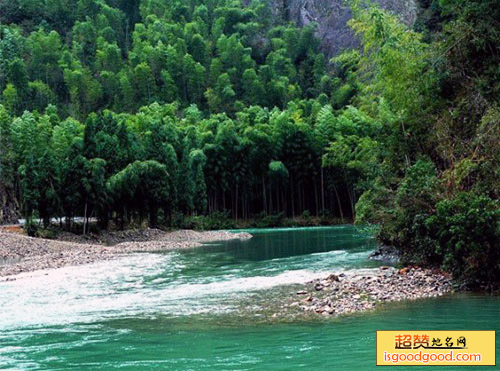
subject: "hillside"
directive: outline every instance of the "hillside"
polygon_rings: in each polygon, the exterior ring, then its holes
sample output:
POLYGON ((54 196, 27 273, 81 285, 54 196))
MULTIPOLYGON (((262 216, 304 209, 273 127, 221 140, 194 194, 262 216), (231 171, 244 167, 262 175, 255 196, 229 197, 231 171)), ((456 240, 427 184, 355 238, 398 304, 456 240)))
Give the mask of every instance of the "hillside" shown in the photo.
MULTIPOLYGON (((277 19, 286 19, 302 27, 315 23, 318 25, 316 35, 321 42, 322 48, 328 57, 335 56, 345 50, 359 47, 359 41, 355 36, 353 32, 348 25, 348 21, 352 18, 352 13, 347 1, 343 0, 331 0, 327 1, 319 0, 273 0, 273 13, 277 19)), ((402 22, 409 26, 413 25, 417 19, 418 11, 418 3, 414 0, 378 0, 377 3, 383 8, 397 15, 402 22)))
POLYGON ((26 229, 30 235, 44 234, 54 218, 65 221, 58 228, 89 232, 88 221, 98 221, 92 228, 146 225, 174 228, 225 228, 235 220, 257 220, 256 226, 277 226, 284 218, 378 225, 380 241, 398 247, 406 263, 442 267, 472 287, 500 282, 500 157, 500 38, 498 34, 499 9, 495 0, 422 0, 415 2, 382 1, 380 5, 359 0, 344 2, 301 1, 175 0, 31 0, 0 1, 0 166, 2 218, 12 218, 12 205, 27 221, 26 229), (83 228, 74 224, 75 216, 85 221, 83 228))

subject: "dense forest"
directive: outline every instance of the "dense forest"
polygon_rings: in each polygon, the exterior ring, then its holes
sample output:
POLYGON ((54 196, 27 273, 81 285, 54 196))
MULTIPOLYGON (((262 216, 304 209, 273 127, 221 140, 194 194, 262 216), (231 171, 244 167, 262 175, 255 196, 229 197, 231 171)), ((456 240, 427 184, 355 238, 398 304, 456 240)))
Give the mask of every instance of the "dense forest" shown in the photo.
POLYGON ((29 232, 36 233, 32 220, 41 219, 47 227, 53 217, 62 218, 70 229, 73 217, 96 218, 103 229, 113 222, 120 227, 148 220, 149 225, 178 226, 183 217, 224 214, 233 219, 246 219, 261 215, 319 215, 380 225, 379 239, 399 247, 407 261, 442 266, 470 285, 500 280, 500 67, 500 8, 495 0, 419 0, 419 18, 410 30, 396 16, 367 2, 352 0, 352 27, 363 44, 361 50, 348 50, 328 61, 322 52, 313 25, 300 28, 284 17, 276 17, 268 0, 253 0, 247 7, 237 0, 0 0, 0 191, 3 220, 13 216, 5 205, 11 204, 26 218, 29 232))

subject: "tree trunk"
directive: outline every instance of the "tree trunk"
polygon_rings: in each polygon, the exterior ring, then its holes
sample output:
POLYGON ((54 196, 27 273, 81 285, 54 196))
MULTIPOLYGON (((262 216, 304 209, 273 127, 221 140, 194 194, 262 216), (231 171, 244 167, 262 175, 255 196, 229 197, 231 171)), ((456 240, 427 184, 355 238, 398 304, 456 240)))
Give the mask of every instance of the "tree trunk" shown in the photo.
MULTIPOLYGON (((282 200, 281 205, 282 209, 284 212, 284 214, 287 214, 287 207, 288 207, 285 197, 285 193, 283 190, 281 193, 281 202, 282 200)), ((279 214, 279 211, 278 212, 279 214)))
POLYGON ((266 194, 265 179, 264 175, 262 175, 262 179, 263 203, 263 209, 265 214, 267 214, 267 198, 266 194))
POLYGON ((354 220, 355 211, 354 203, 354 190, 352 187, 348 186, 347 185, 347 189, 350 203, 351 209, 351 215, 354 220))
POLYGON ((342 222, 344 222, 344 218, 343 211, 339 195, 336 187, 334 185, 334 190, 338 204, 339 208, 339 210, 342 222))
POLYGON ((84 210, 84 214, 83 229, 83 235, 87 234, 86 233, 86 229, 87 215, 87 208, 88 204, 86 199, 84 210))
POLYGON ((273 196, 272 187, 270 188, 269 199, 269 214, 272 214, 273 212, 274 205, 273 202, 273 196))
POLYGON ((238 220, 238 205, 239 187, 237 186, 236 185, 235 202, 235 219, 238 220))
POLYGON ((319 216, 319 211, 318 196, 318 192, 317 188, 316 179, 314 182, 314 196, 316 216, 319 216))
POLYGON ((322 210, 325 210, 325 200, 324 183, 324 170, 322 166, 321 167, 321 202, 322 210))

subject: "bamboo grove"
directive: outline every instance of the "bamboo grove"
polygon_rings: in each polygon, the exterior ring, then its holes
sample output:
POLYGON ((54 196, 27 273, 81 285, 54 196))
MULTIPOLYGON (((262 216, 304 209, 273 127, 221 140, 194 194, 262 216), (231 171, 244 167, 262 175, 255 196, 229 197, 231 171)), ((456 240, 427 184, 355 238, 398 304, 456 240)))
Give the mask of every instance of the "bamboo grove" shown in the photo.
POLYGON ((352 76, 356 59, 342 61, 332 71, 321 52, 312 27, 300 29, 285 21, 273 19, 270 4, 258 0, 245 9, 238 1, 156 1, 128 2, 80 0, 65 4, 47 1, 20 2, 15 6, 2 2, 0 34, 0 58, 2 180, 4 186, 18 201, 23 215, 28 219, 39 217, 47 224, 53 217, 98 217, 105 225, 111 216, 118 218, 122 224, 149 217, 152 224, 170 222, 173 214, 189 215, 228 211, 233 218, 247 218, 260 213, 299 215, 306 210, 313 215, 328 213, 352 220, 356 199, 362 192, 357 183, 372 172, 369 163, 362 164, 367 153, 354 153, 356 148, 370 145, 369 137, 376 135, 379 128, 369 117, 348 105, 356 89, 352 76), (345 136, 344 148, 336 148, 347 157, 332 170, 322 168, 322 158, 333 140, 345 136), (348 162, 358 158, 359 164, 348 169, 348 162))
POLYGON ((149 225, 175 225, 182 216, 225 214, 235 219, 267 215, 325 215, 379 225, 379 239, 398 248, 407 262, 442 267, 472 286, 500 282, 500 207, 500 69, 499 7, 496 0, 415 0, 419 15, 411 28, 401 23, 396 15, 382 10, 369 1, 349 0, 353 16, 349 24, 361 42, 360 50, 348 50, 328 61, 315 36, 315 23, 299 29, 284 12, 276 13, 276 6, 287 7, 288 2, 223 0, 0 0, 0 193, 3 216, 8 202, 28 220, 41 219, 47 226, 53 217, 65 218, 69 225, 73 217, 96 218, 103 228, 112 220, 121 227, 148 219, 149 225))

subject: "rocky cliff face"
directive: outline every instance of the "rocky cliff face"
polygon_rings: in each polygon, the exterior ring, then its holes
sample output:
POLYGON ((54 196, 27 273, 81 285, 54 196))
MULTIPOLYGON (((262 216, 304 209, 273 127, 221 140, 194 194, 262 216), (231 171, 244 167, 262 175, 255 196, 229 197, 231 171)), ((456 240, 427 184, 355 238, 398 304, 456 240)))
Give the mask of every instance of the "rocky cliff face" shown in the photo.
MULTIPOLYGON (((317 36, 321 40, 324 51, 330 57, 339 54, 343 50, 359 46, 359 42, 347 24, 351 16, 351 12, 346 0, 271 0, 273 8, 274 15, 282 19, 287 19, 296 23, 300 26, 305 26, 315 22, 318 24, 317 36)), ((382 8, 389 10, 398 15, 403 22, 409 25, 413 24, 417 17, 417 0, 376 0, 382 8)))

